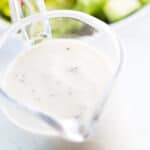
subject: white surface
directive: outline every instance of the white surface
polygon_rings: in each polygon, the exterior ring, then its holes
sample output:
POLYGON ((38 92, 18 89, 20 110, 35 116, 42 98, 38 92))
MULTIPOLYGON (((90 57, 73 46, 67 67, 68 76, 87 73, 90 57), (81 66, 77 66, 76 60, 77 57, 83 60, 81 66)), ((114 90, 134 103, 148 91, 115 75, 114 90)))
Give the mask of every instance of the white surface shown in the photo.
POLYGON ((119 25, 116 24, 114 27, 117 33, 120 37, 126 48, 126 66, 123 73, 123 79, 121 84, 121 92, 120 94, 125 97, 126 97, 127 103, 132 105, 132 110, 133 110, 136 117, 137 122, 136 126, 137 132, 137 137, 139 138, 139 142, 137 142, 141 147, 142 150, 149 150, 150 148, 150 67, 149 69, 150 63, 150 16, 149 18, 150 12, 150 7, 149 5, 146 9, 139 13, 136 19, 133 15, 133 18, 129 18, 129 22, 125 22, 125 24, 122 23, 119 25))
POLYGON ((50 138, 36 136, 21 130, 10 124, 8 120, 1 114, 0 117, 0 150, 47 150, 51 149, 53 150, 57 149, 66 150, 101 150, 150 150, 150 116, 149 118, 150 110, 150 91, 149 93, 150 85, 150 68, 149 70, 150 62, 150 16, 150 8, 136 18, 129 18, 129 21, 125 21, 124 23, 116 24, 112 26, 120 37, 126 48, 126 63, 119 82, 117 88, 117 94, 113 94, 111 97, 113 100, 109 106, 101 123, 99 138, 97 138, 98 143, 76 145, 62 141, 50 138))

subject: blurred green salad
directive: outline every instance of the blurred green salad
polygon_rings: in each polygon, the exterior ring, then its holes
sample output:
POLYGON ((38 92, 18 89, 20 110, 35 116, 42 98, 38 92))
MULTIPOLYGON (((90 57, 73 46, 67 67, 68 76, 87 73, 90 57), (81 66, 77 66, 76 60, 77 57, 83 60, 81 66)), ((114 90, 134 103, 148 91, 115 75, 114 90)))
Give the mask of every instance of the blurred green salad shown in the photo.
MULTIPOLYGON (((87 13, 105 21, 105 22, 110 23, 115 22, 124 18, 130 15, 141 8, 149 3, 150 3, 150 0, 45 0, 46 4, 48 9, 52 10, 53 9, 67 9, 78 10, 87 13)), ((8 0, 1 0, 0 3, 0 16, 10 21, 10 11, 9 9, 8 0)))

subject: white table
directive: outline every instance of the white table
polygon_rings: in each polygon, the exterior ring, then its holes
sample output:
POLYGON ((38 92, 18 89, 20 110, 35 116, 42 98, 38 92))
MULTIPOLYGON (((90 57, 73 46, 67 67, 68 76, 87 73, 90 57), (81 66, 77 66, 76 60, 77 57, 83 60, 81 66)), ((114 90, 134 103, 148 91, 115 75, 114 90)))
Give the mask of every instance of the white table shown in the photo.
POLYGON ((122 24, 114 26, 115 29, 117 33, 121 38, 121 39, 126 47, 126 66, 122 75, 124 79, 122 80, 121 87, 122 92, 120 94, 126 98, 128 104, 131 104, 137 121, 136 125, 137 133, 137 137, 139 138, 139 142, 137 142, 137 146, 139 144, 141 149, 144 150, 149 150, 150 148, 150 16, 150 6, 149 6, 144 10, 143 10, 137 14, 137 16, 132 17, 134 18, 129 18, 128 22, 122 22, 122 24))
POLYGON ((83 144, 77 145, 58 140, 54 138, 50 138, 42 137, 25 132, 11 124, 3 114, 0 114, 0 150, 61 150, 101 150, 149 150, 150 148, 150 100, 150 59, 150 7, 149 10, 144 10, 137 15, 137 17, 130 18, 126 21, 112 26, 120 37, 121 40, 126 48, 126 60, 123 71, 120 77, 120 80, 116 88, 117 94, 113 93, 111 97, 113 100, 109 105, 106 112, 101 124, 99 134, 97 138, 97 142, 93 143, 83 144))

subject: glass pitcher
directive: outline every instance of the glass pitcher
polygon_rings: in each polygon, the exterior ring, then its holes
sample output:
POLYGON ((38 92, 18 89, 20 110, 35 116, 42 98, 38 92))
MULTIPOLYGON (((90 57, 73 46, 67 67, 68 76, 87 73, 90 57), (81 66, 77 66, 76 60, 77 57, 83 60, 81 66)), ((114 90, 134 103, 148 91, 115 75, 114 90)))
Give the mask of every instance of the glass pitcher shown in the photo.
POLYGON ((83 13, 74 11, 64 10, 60 10, 58 11, 42 12, 38 14, 30 16, 14 23, 5 33, 1 39, 0 46, 0 87, 1 107, 3 111, 13 123, 14 123, 19 127, 36 134, 40 134, 50 136, 60 136, 66 139, 79 142, 83 141, 89 138, 91 134, 95 124, 100 120, 103 111, 108 101, 108 97, 115 82, 121 70, 123 59, 123 53, 119 42, 115 35, 108 25, 97 19, 93 17, 83 13), (98 99, 98 102, 93 104, 94 109, 86 111, 82 111, 78 117, 62 118, 58 116, 52 115, 47 114, 35 106, 29 104, 23 103, 18 102, 5 92, 2 88, 2 83, 6 72, 8 68, 11 64, 21 52, 47 40, 56 39, 66 39, 66 38, 80 41, 97 49, 107 57, 111 63, 111 68, 112 74, 106 85, 104 86, 98 99), (34 120, 34 123, 31 125, 31 120, 34 120), (46 28, 44 27, 46 22, 46 28))

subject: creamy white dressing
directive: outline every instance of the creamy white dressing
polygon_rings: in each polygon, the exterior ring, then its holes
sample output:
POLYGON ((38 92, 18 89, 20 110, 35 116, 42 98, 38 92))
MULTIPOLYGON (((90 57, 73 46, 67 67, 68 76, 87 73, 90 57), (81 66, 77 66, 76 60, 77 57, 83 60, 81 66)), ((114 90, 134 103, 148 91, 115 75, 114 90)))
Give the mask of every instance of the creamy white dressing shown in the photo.
MULTIPOLYGON (((46 41, 26 51, 22 54, 18 56, 8 69, 3 82, 3 88, 7 94, 14 98, 18 101, 29 104, 40 109, 41 111, 45 112, 50 115, 54 114, 60 118, 68 118, 77 117, 83 114, 88 118, 95 108, 98 103, 101 99, 100 97, 106 84, 110 78, 112 74, 110 70, 109 62, 103 54, 98 50, 84 44, 76 40, 61 39, 46 41)), ((31 129, 36 127, 36 120, 30 118, 30 122, 22 124, 22 126, 26 126, 26 124, 29 124, 31 129)), ((13 118, 25 118, 28 116, 23 113, 14 113, 13 118)), ((38 121, 38 129, 45 130, 46 133, 48 128, 44 128, 44 126, 40 126, 38 121)))

